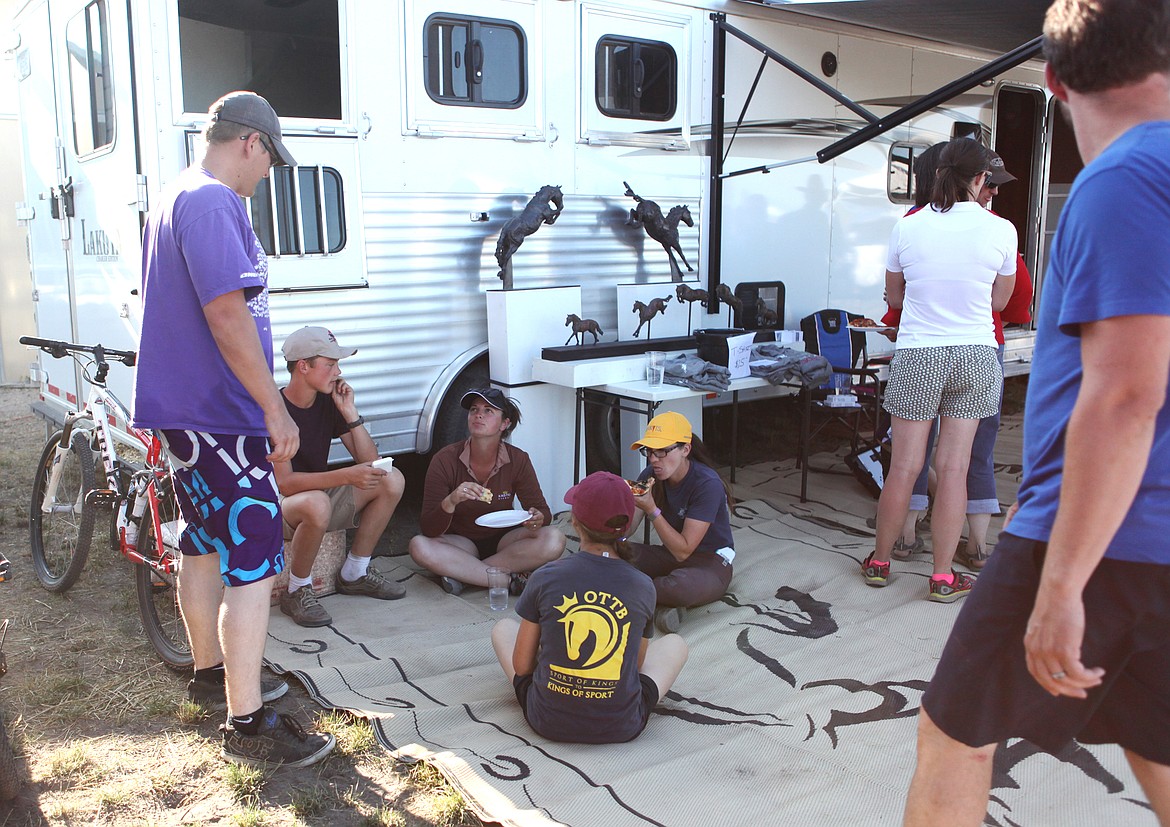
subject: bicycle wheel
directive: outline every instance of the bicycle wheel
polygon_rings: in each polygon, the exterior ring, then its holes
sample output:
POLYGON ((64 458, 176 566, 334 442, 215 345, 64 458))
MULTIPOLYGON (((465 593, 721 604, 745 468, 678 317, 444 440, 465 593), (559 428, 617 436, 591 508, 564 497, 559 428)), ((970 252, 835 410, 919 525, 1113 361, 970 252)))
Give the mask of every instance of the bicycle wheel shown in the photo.
MULTIPOLYGON (((133 565, 141 622, 148 639, 165 665, 178 672, 187 673, 193 665, 193 658, 179 602, 177 577, 144 564, 133 565)), ((137 549, 147 561, 164 562, 177 555, 178 551, 165 547, 158 550, 151 512, 148 507, 143 517, 138 536, 137 549)), ((160 519, 166 524, 178 518, 178 508, 173 498, 159 499, 160 519)))
POLYGON ((0 801, 5 801, 15 798, 21 788, 21 782, 15 756, 6 733, 2 715, 0 715, 0 801))
POLYGON ((43 451, 35 474, 30 509, 30 545, 35 575, 46 590, 58 593, 64 592, 76 582, 87 560, 94 528, 95 509, 84 504, 85 494, 95 487, 94 459, 85 431, 77 430, 72 433, 69 453, 65 456, 55 496, 48 512, 41 511, 57 446, 63 433, 59 431, 50 438, 43 451))

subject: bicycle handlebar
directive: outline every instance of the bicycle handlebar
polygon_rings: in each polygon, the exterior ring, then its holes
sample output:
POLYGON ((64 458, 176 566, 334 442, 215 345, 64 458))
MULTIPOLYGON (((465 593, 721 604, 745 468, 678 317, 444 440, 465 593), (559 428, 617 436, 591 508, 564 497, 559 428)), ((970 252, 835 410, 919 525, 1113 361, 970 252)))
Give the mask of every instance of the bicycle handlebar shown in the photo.
POLYGON ((93 354, 99 364, 108 359, 112 359, 131 367, 136 364, 136 351, 122 351, 104 348, 101 344, 91 346, 55 340, 24 336, 19 339, 20 344, 37 347, 55 358, 62 358, 74 352, 93 354))

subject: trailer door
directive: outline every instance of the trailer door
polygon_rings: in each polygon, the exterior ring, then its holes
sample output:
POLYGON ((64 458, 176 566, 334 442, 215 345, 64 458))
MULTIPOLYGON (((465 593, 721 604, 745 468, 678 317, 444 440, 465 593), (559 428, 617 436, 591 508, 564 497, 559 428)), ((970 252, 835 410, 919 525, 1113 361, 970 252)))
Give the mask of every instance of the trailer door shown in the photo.
MULTIPOLYGON (((20 85, 22 116, 32 118, 26 128, 26 153, 32 173, 27 184, 35 215, 32 224, 39 335, 131 349, 137 348, 138 300, 131 293, 139 284, 140 205, 127 5, 106 0, 68 0, 35 8, 21 30, 22 43, 29 42, 29 72, 20 85)), ((130 371, 113 371, 109 381, 118 394, 129 401, 130 371)), ((60 374, 62 369, 47 365, 51 373, 60 374)))

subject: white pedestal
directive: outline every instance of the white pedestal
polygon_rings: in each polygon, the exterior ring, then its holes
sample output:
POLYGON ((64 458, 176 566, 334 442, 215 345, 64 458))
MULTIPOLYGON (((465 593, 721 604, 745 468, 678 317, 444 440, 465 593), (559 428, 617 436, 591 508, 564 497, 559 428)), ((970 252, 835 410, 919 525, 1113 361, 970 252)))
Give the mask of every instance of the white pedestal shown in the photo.
POLYGON ((576 392, 571 388, 548 384, 534 384, 515 387, 501 387, 503 391, 519 403, 523 421, 515 431, 512 442, 529 454, 544 494, 553 514, 567 509, 563 494, 573 485, 574 409, 576 392))
POLYGON ((581 286, 487 291, 488 331, 490 376, 493 381, 509 387, 533 381, 532 361, 540 357, 542 348, 562 345, 569 334, 564 322, 568 314, 581 314, 581 286))

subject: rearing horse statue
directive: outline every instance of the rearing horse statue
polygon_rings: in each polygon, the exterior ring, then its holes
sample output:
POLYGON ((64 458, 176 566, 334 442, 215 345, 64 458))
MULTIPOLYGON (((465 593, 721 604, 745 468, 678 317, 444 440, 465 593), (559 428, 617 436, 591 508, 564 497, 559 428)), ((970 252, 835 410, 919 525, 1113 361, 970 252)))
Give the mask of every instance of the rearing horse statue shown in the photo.
POLYGON ((673 282, 682 282, 682 273, 675 258, 676 251, 689 272, 693 270, 681 249, 677 228, 680 221, 690 227, 695 226, 688 207, 681 205, 671 208, 668 214, 664 217, 657 203, 642 198, 633 192, 629 184, 623 181, 625 188, 625 195, 633 198, 638 206, 631 210, 626 224, 644 228, 647 234, 662 245, 669 257, 673 282))
POLYGON ((503 289, 508 290, 512 288, 511 272, 508 266, 513 255, 526 237, 537 231, 542 224, 553 225, 563 210, 563 195, 560 186, 545 185, 529 201, 520 213, 504 224, 496 246, 495 256, 500 269, 497 275, 503 282, 503 289))

